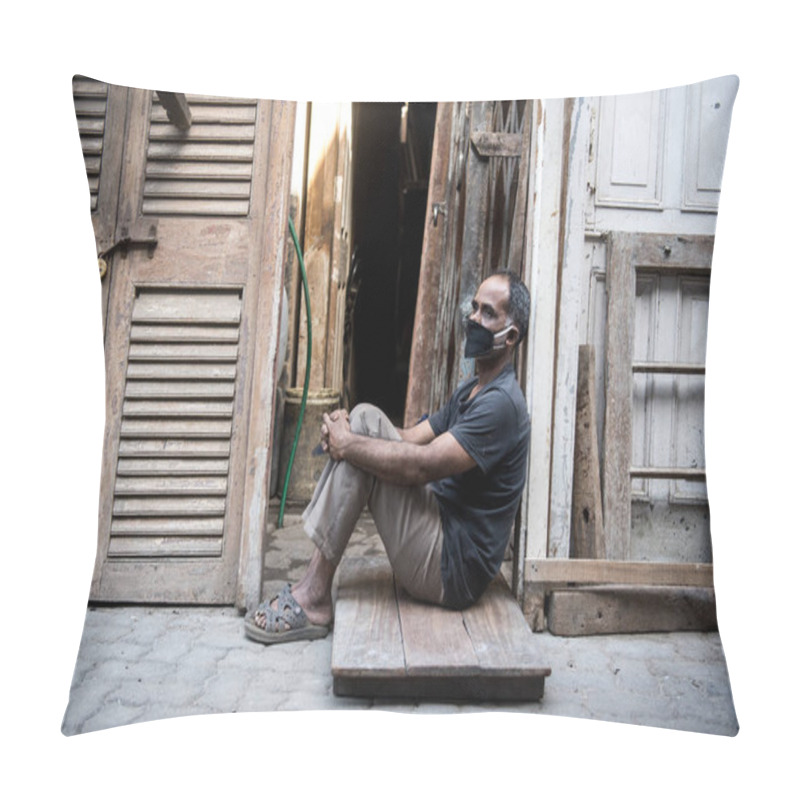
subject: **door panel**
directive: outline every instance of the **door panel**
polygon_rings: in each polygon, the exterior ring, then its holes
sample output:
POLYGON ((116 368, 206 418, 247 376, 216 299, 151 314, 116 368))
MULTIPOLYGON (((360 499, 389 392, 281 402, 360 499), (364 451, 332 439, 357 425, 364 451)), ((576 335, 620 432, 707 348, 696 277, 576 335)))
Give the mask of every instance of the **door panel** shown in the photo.
POLYGON ((272 297, 257 303, 263 268, 265 226, 278 227, 283 215, 273 219, 267 212, 267 171, 272 103, 188 96, 192 124, 186 131, 171 123, 155 92, 128 89, 127 121, 115 237, 130 242, 115 251, 106 346, 107 422, 101 492, 98 553, 91 598, 117 601, 231 603, 236 598, 243 514, 252 369, 259 312, 269 318, 260 335, 276 336, 272 297), (154 240, 158 244, 140 245, 136 240, 154 240))
POLYGON ((614 233, 610 238, 607 332, 606 393, 603 478, 604 490, 604 525, 610 559, 707 562, 711 556, 705 483, 703 426, 705 357, 709 288, 713 237, 676 236, 614 233))

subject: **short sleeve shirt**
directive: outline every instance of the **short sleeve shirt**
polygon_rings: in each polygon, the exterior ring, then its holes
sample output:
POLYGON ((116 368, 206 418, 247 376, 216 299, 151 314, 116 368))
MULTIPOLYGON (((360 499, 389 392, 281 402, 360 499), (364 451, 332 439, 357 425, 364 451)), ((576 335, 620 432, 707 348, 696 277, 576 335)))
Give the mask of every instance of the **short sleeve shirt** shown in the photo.
POLYGON ((474 378, 462 384, 443 408, 428 418, 435 435, 450 432, 477 464, 472 470, 433 482, 432 487, 439 504, 443 527, 442 573, 446 605, 455 608, 465 608, 477 600, 500 569, 525 482, 530 426, 527 408, 512 367, 508 366, 470 400, 469 396, 478 381, 474 378))

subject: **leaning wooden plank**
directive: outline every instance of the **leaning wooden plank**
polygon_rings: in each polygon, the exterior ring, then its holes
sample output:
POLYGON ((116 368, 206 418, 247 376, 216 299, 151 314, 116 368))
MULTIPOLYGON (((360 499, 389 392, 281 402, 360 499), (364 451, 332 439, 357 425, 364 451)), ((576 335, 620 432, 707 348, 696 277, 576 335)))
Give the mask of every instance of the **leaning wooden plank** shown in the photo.
POLYGON ((392 573, 387 560, 343 560, 340 571, 335 610, 334 634, 331 661, 335 693, 342 693, 338 690, 348 682, 368 673, 379 678, 405 676, 405 664, 392 573))
POLYGON ((606 397, 604 442, 603 511, 605 544, 608 557, 621 560, 629 557, 631 520, 631 493, 630 468, 633 434, 632 398, 633 394, 633 381, 631 369, 634 332, 635 282, 636 278, 633 260, 635 238, 632 234, 614 233, 609 242, 608 269, 607 275, 608 303, 606 326, 607 349, 606 362, 606 397))
POLYGON ((575 429, 573 491, 571 525, 570 556, 574 558, 606 558, 605 545, 596 414, 595 381, 595 348, 591 345, 580 345, 579 349, 575 429))
POLYGON ((160 101, 165 110, 170 122, 182 130, 189 130, 192 120, 192 114, 185 95, 181 93, 158 91, 157 94, 160 101))

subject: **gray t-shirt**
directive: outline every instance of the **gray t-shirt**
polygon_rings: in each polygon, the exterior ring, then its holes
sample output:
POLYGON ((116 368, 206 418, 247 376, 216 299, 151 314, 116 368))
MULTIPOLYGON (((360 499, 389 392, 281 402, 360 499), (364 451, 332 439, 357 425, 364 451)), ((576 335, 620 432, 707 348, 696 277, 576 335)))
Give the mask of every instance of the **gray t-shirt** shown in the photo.
POLYGON ((510 365, 470 401, 468 396, 477 382, 477 378, 466 381, 456 391, 445 406, 430 417, 429 421, 436 435, 449 431, 478 465, 472 470, 431 483, 439 504, 443 527, 442 577, 445 593, 444 604, 453 608, 464 608, 474 603, 499 571, 525 482, 530 426, 527 408, 512 367, 510 365))

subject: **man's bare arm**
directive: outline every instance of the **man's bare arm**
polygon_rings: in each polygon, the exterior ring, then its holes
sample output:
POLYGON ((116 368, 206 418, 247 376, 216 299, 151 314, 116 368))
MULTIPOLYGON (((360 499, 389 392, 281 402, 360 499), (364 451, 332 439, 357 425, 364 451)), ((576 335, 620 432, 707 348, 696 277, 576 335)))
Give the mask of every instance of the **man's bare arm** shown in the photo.
POLYGON ((352 433, 344 416, 334 420, 326 415, 322 418, 328 430, 328 451, 335 460, 345 460, 385 481, 399 484, 418 485, 466 471, 475 466, 475 462, 453 436, 449 432, 436 437, 427 420, 404 433, 412 434, 410 439, 395 441, 368 437, 352 433))
POLYGON ((414 444, 428 444, 434 440, 435 434, 428 420, 426 419, 409 428, 397 430, 404 441, 414 444))

